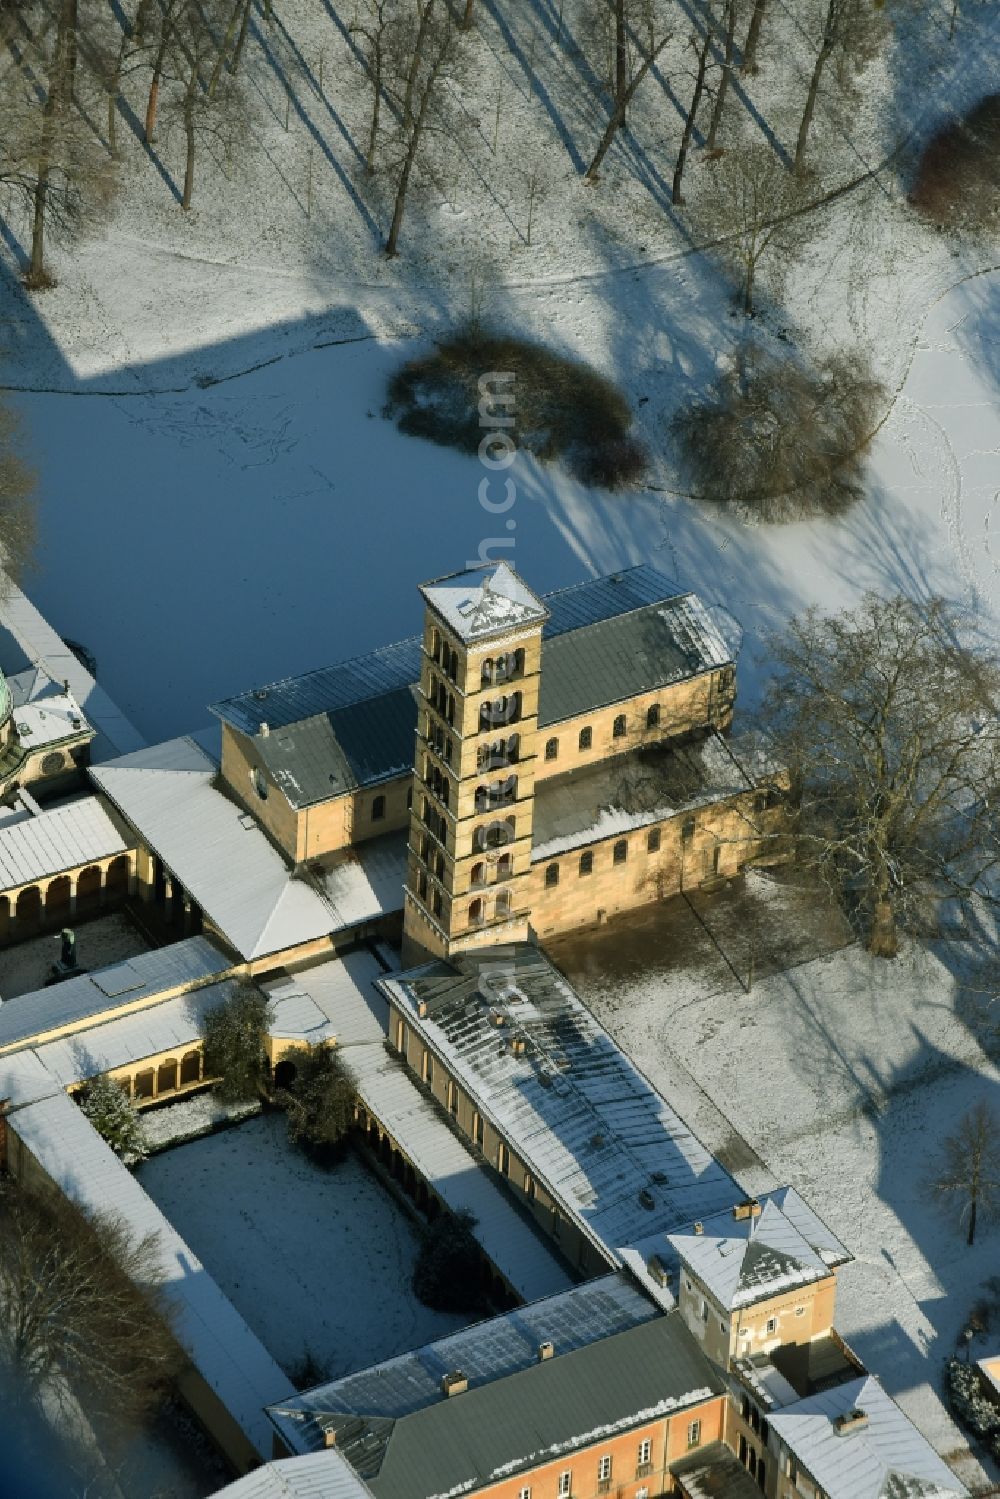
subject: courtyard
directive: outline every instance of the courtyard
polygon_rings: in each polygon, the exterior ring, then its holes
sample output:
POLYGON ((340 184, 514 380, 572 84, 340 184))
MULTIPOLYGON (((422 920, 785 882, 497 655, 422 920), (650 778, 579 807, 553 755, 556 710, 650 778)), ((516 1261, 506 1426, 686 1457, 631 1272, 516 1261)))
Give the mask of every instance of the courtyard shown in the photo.
POLYGON ((410 1283, 420 1244, 417 1225, 352 1150, 332 1168, 322 1168, 288 1144, 284 1116, 269 1112, 212 1135, 160 1152, 136 1169, 140 1183, 192 1249, 255 1334, 294 1381, 308 1360, 313 1369, 333 1378, 444 1336, 465 1324, 467 1318, 428 1310, 415 1299, 410 1283))
MULTIPOLYGON (((120 962, 149 950, 152 945, 124 912, 114 912, 71 924, 76 935, 78 965, 92 971, 120 962)), ((49 931, 0 951, 0 998, 5 1001, 43 987, 53 965, 60 957, 60 935, 58 931, 49 931)))

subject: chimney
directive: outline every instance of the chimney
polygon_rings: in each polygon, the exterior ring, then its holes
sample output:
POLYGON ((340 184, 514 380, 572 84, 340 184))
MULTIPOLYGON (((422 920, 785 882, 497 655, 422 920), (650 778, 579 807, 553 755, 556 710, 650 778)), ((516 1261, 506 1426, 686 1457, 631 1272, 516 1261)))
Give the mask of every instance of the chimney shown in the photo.
POLYGON ((742 1221, 759 1218, 762 1210, 760 1202, 754 1198, 747 1198, 733 1206, 733 1216, 736 1221, 742 1221))
POLYGON ((662 1288, 667 1287, 672 1277, 670 1270, 657 1255, 652 1255, 647 1262, 647 1270, 653 1282, 662 1288))
POLYGON ((693 1231, 695 1235, 703 1235, 704 1231, 704 1227, 702 1221, 696 1221, 693 1225, 693 1231))
POLYGON ((852 1431, 866 1427, 869 1422, 868 1412, 856 1407, 846 1412, 842 1413, 835 1418, 833 1424, 835 1430, 838 1435, 845 1435, 852 1431))
POLYGON ((336 1430, 332 1427, 324 1427, 323 1432, 324 1448, 332 1448, 336 1446, 336 1430))
POLYGON ((552 1358, 555 1352, 554 1343, 550 1340, 545 1340, 538 1344, 537 1354, 539 1362, 543 1362, 552 1358))
POLYGON ((420 1018, 426 1018, 428 1011, 428 1004, 426 999, 422 998, 417 1001, 417 1013, 420 1018))
POLYGON ((461 1370, 454 1370, 442 1375, 441 1386, 443 1394, 450 1398, 465 1392, 468 1387, 468 1379, 461 1370))
POLYGON ((259 735, 262 739, 268 737, 270 730, 269 724, 263 720, 259 726, 259 735))

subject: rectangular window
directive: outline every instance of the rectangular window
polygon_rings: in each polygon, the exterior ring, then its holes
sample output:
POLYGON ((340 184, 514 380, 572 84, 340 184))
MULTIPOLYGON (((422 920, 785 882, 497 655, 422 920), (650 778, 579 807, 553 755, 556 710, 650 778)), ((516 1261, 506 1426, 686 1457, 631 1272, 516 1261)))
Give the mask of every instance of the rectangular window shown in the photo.
POLYGON ((518 1495, 518 1499, 531 1499, 531 1486, 525 1486, 520 1489, 518 1495))
POLYGON ((659 828, 654 828, 647 834, 647 849, 651 854, 659 850, 661 843, 661 834, 659 828))
POLYGON ((777 1330, 777 1317, 771 1317, 767 1319, 765 1330, 765 1335, 770 1336, 775 1334, 777 1330))
POLYGON ((396 1030, 396 1042, 397 1048, 400 1052, 405 1054, 406 1046, 406 1030, 404 1021, 401 1019, 397 1019, 396 1030))
POLYGON ((429 1087, 433 1082, 433 1060, 429 1052, 425 1047, 422 1057, 422 1069, 421 1073, 422 1079, 429 1087))
POLYGON ((638 1465, 643 1466, 651 1461, 651 1439, 645 1439, 639 1444, 638 1457, 638 1465))
POLYGON ((700 1445, 701 1439, 701 1420, 695 1420, 688 1423, 687 1432, 687 1446, 689 1450, 700 1445))
POLYGON ((560 1499, 564 1499, 571 1494, 571 1471, 567 1470, 559 1474, 557 1492, 560 1499))
POLYGON ((604 1455, 599 1459, 598 1472, 598 1478, 599 1482, 606 1482, 610 1480, 612 1472, 612 1459, 610 1455, 604 1455))

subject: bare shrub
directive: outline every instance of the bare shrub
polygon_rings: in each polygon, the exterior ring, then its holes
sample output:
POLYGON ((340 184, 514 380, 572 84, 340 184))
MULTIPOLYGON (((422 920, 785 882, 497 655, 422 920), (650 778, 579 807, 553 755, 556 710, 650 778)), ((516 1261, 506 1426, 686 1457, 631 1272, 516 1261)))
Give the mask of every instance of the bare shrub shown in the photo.
POLYGON ((937 225, 965 229, 996 227, 1000 218, 1000 93, 984 98, 965 118, 950 123, 937 132, 923 152, 909 201, 924 218, 937 225))
POLYGON ((854 359, 836 356, 810 367, 791 355, 781 359, 745 343, 703 400, 681 411, 674 419, 674 433, 699 497, 727 506, 748 518, 782 523, 807 516, 838 514, 850 506, 862 493, 862 462, 884 394, 875 379, 854 359))
POLYGON ((386 414, 395 418, 401 431, 470 453, 477 453, 482 436, 479 379, 489 372, 510 372, 512 403, 504 410, 514 418, 513 431, 517 445, 546 463, 560 458, 580 480, 612 489, 637 481, 646 466, 646 455, 640 443, 630 433, 633 417, 626 400, 613 384, 586 365, 519 338, 466 330, 439 345, 433 353, 408 362, 390 381, 386 414))

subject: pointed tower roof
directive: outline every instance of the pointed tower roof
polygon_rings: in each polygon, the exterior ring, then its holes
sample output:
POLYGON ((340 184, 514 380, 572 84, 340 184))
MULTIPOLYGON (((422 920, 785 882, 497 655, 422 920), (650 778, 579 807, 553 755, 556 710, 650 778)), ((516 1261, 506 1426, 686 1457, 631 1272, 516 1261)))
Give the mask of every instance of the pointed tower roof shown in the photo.
POLYGON ((428 604, 460 640, 468 644, 513 633, 544 622, 549 613, 540 599, 506 562, 501 561, 447 575, 422 585, 419 590, 428 604))
POLYGON ((754 1204, 755 1210, 738 1219, 734 1214, 718 1215, 697 1226, 696 1231, 668 1235, 672 1248, 724 1307, 730 1310, 764 1299, 796 1286, 827 1277, 832 1273, 831 1263, 807 1240, 774 1199, 765 1199, 762 1206, 754 1204))

